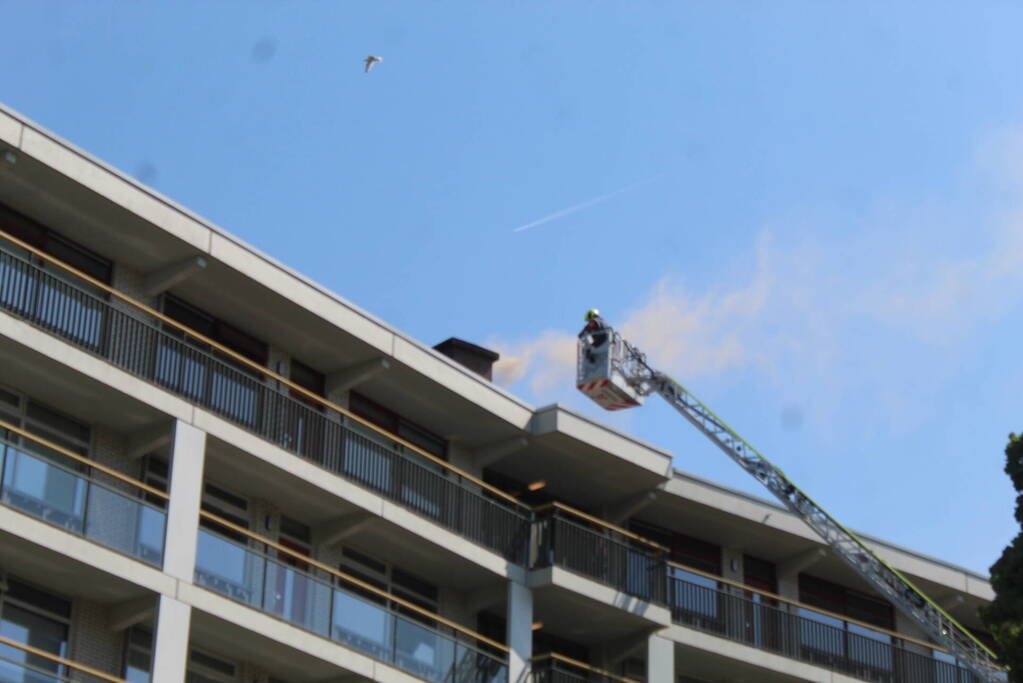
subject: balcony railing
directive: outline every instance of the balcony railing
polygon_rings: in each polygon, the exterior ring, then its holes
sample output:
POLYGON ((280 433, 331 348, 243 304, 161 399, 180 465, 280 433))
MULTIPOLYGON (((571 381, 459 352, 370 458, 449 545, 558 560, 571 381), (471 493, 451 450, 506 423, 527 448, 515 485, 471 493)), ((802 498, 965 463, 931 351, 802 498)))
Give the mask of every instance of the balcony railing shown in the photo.
POLYGON ((428 681, 452 683, 507 683, 506 647, 446 620, 415 605, 208 513, 202 512, 204 521, 218 530, 200 529, 196 565, 196 582, 225 596, 368 655, 428 681), (226 537, 227 534, 253 541, 264 550, 258 550, 226 537))
POLYGON ((10 439, 0 439, 0 502, 49 523, 155 566, 162 566, 166 521, 166 515, 164 511, 139 499, 136 495, 95 480, 87 472, 92 469, 108 475, 117 482, 164 497, 163 493, 151 489, 144 484, 0 420, 0 429, 11 433, 10 439))
POLYGON ((71 681, 89 683, 128 683, 122 679, 98 670, 4 636, 0 636, 0 683, 65 683, 71 681))
POLYGON ((549 653, 531 659, 531 675, 532 683, 639 683, 634 679, 628 678, 597 668, 585 663, 554 653, 549 653))
POLYGON ((558 566, 598 581, 627 594, 651 602, 664 604, 666 597, 666 566, 665 549, 630 532, 562 505, 556 503, 536 508, 534 567, 558 566))
POLYGON ((689 575, 692 581, 677 575, 670 577, 668 601, 674 622, 762 649, 868 681, 883 683, 980 683, 980 679, 968 670, 929 654, 914 651, 914 647, 935 652, 934 646, 803 605, 783 600, 772 594, 759 592, 677 565, 672 565, 671 571, 689 575), (718 586, 701 585, 698 580, 718 586))
POLYGON ((529 510, 509 495, 459 470, 410 443, 386 433, 265 368, 5 233, 0 232, 0 237, 43 260, 54 273, 5 250, 0 240, 0 308, 137 376, 177 394, 279 446, 308 459, 324 469, 374 491, 519 564, 524 564, 529 532, 529 510), (129 313, 101 298, 104 293, 134 308, 129 313))

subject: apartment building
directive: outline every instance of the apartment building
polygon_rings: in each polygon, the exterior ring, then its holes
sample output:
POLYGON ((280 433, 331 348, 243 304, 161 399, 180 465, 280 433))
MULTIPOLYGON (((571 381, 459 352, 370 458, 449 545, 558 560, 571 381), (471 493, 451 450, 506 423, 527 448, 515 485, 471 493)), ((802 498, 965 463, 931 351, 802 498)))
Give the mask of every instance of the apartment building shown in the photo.
MULTIPOLYGON (((672 469, 671 454, 558 405, 534 408, 489 381, 494 353, 455 338, 433 347, 414 340, 8 109, 0 109, 0 681, 120 681, 256 683, 453 681, 478 683, 693 682, 875 681, 913 683, 977 680, 834 557, 801 521, 776 505, 672 469)), ((986 577, 871 537, 872 547, 984 640, 976 609, 994 597, 986 577)))

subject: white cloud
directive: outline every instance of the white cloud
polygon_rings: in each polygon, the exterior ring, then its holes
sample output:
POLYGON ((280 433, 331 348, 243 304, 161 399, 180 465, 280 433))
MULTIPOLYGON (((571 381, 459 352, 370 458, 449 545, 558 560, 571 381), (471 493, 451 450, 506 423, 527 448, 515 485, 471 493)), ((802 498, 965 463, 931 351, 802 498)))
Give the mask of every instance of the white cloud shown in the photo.
MULTIPOLYGON (((792 224, 763 230, 751 254, 738 253, 735 264, 750 260, 755 266, 739 277, 700 288, 671 275, 660 278, 629 310, 608 319, 658 366, 685 382, 700 377, 728 383, 749 375, 780 394, 780 405, 797 395, 819 423, 830 423, 873 402, 877 407, 873 428, 905 432, 927 416, 929 398, 956 367, 962 346, 1023 300, 1023 166, 1013 154, 996 157, 1000 179, 1011 178, 1013 191, 999 215, 964 216, 940 199, 928 207, 902 206, 890 201, 875 208, 854 234, 804 229, 792 224), (772 233, 788 235, 784 245, 771 237, 772 233)), ((567 332, 548 330, 534 337, 511 341, 489 340, 503 355, 497 367, 497 380, 506 385, 524 382, 538 404, 552 400, 547 394, 574 385, 575 337, 567 332)), ((1023 131, 1000 132, 1001 142, 992 148, 1023 151, 1023 131)), ((993 162, 989 154, 983 158, 986 169, 993 162)), ((803 219, 803 225, 813 225, 813 217, 803 219)))

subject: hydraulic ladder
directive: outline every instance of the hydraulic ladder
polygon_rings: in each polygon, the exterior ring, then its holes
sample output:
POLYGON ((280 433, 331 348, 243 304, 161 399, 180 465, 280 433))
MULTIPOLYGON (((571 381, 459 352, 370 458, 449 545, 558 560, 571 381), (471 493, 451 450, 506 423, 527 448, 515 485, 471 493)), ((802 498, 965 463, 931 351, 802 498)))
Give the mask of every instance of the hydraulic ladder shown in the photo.
POLYGON ((987 683, 1005 683, 1005 674, 996 663, 995 655, 903 575, 881 559, 857 536, 839 523, 809 496, 794 485, 784 473, 770 462, 684 387, 666 374, 653 369, 647 362, 644 354, 623 339, 619 333, 601 321, 599 325, 588 325, 580 335, 577 359, 577 387, 605 409, 614 410, 641 405, 644 397, 656 392, 740 466, 759 481, 792 512, 818 533, 836 554, 906 615, 918 623, 933 641, 949 651, 966 667, 987 683))

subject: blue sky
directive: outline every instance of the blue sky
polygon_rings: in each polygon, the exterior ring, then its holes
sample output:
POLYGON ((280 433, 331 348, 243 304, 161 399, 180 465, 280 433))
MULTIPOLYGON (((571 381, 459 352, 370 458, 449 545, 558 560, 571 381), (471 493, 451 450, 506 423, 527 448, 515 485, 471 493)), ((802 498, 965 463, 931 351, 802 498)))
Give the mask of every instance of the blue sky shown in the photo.
POLYGON ((1023 324, 1023 92, 1018 86, 1023 8, 1012 3, 622 2, 19 2, 0 0, 7 30, 0 46, 0 100, 430 345, 453 335, 495 347, 505 355, 500 378, 536 406, 560 401, 675 452, 677 467, 760 495, 759 486, 658 401, 626 414, 603 413, 572 390, 572 341, 587 307, 596 306, 669 372, 698 395, 846 525, 984 572, 1014 533, 1002 452, 1009 431, 1022 431, 1020 342, 1023 324), (385 57, 369 75, 359 61, 369 53, 385 57))

